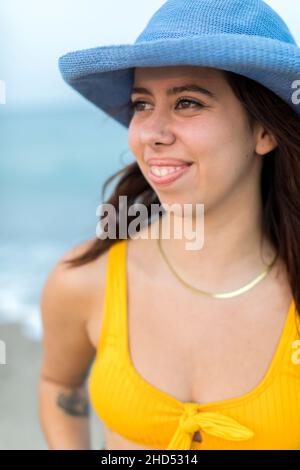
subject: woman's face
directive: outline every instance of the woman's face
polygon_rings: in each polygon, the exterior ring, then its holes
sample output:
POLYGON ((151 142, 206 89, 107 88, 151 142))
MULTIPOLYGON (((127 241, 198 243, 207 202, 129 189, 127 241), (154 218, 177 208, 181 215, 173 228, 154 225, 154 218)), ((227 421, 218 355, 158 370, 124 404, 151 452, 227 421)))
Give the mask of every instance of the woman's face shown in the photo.
MULTIPOLYGON (((257 183, 261 169, 262 158, 256 151, 258 146, 268 144, 262 137, 259 144, 258 133, 250 129, 246 113, 225 79, 221 70, 194 66, 171 66, 173 67, 136 68, 133 88, 144 88, 150 92, 138 91, 131 95, 131 102, 140 102, 133 111, 128 133, 128 143, 144 176, 156 193, 161 203, 171 204, 204 203, 206 212, 209 207, 221 204, 232 195, 241 196, 245 187, 251 181, 257 183), (191 163, 177 180, 167 184, 159 182, 159 175, 156 176, 157 183, 150 177, 151 165, 148 159, 159 159, 163 160, 168 158, 178 159, 182 161, 171 166, 178 166, 187 162, 191 163), (195 84, 209 91, 213 96, 195 91, 181 91, 175 94, 168 94, 167 89, 182 86, 187 84, 195 84)), ((264 146, 264 154, 271 149, 264 146)))

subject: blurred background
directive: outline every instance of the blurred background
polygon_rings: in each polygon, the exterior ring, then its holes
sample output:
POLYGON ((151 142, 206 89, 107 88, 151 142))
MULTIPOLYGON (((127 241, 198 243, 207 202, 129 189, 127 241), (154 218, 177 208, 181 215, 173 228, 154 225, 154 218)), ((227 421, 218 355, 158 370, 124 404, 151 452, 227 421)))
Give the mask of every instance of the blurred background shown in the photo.
MULTIPOLYGON (((133 43, 152 15, 165 1, 112 0, 108 2, 99 0, 0 0, 0 94, 5 82, 5 103, 0 99, 0 310, 0 354, 5 348, 5 361, 0 359, 0 449, 48 449, 39 424, 37 405, 37 383, 40 364, 42 332, 39 307, 41 289, 50 270, 60 256, 73 245, 96 235, 96 208, 102 202, 101 193, 103 182, 113 173, 135 159, 128 147, 126 130, 73 90, 62 80, 58 67, 58 58, 69 51, 110 44, 133 43)), ((287 23, 299 46, 300 44, 300 6, 298 0, 266 0, 268 4, 278 12, 287 23)), ((102 448, 102 424, 93 413, 91 422, 93 449, 102 448)))

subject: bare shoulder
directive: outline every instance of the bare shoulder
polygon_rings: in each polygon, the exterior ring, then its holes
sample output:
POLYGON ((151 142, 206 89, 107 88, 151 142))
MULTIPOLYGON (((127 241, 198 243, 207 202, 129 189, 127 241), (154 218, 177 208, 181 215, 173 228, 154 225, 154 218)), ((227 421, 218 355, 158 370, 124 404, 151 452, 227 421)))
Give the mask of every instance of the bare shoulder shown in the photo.
POLYGON ((101 295, 105 282, 105 274, 107 259, 107 252, 103 253, 94 261, 75 267, 71 267, 65 262, 84 253, 91 247, 94 239, 86 240, 70 248, 59 258, 51 270, 44 286, 44 294, 50 294, 55 297, 59 297, 65 305, 67 304, 75 311, 82 315, 82 320, 88 320, 90 308, 101 295))
POLYGON ((83 381, 89 366, 95 354, 95 350, 88 334, 87 325, 96 308, 101 316, 107 258, 106 251, 95 260, 77 267, 70 267, 65 261, 82 254, 91 246, 94 240, 87 240, 72 247, 61 256, 50 271, 42 290, 40 303, 43 331, 43 358, 42 375, 62 383, 71 384, 79 384, 83 381))

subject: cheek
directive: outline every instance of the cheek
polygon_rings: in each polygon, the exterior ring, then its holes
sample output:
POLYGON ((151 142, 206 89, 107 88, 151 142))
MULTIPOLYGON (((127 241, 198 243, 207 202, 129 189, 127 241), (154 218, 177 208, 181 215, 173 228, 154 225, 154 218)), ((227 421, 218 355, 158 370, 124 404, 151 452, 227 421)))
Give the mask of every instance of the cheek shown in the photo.
POLYGON ((204 168, 212 167, 220 164, 220 159, 224 158, 224 149, 231 140, 228 136, 228 132, 221 123, 217 122, 214 118, 210 120, 206 119, 200 119, 192 126, 187 126, 180 129, 179 138, 183 147, 183 151, 200 167, 204 168))
POLYGON ((129 126, 128 131, 128 146, 134 157, 136 162, 139 167, 141 172, 147 180, 147 176, 146 172, 149 170, 148 169, 144 160, 144 148, 141 144, 139 137, 139 133, 138 133, 136 128, 132 127, 131 129, 129 126))
POLYGON ((211 194, 215 192, 228 191, 249 175, 251 174, 251 168, 255 163, 255 157, 253 153, 254 147, 252 136, 246 122, 241 119, 238 123, 236 119, 229 119, 214 120, 214 122, 202 122, 189 134, 188 143, 191 154, 197 165, 197 181, 201 182, 198 187, 211 194))
POLYGON ((134 156, 138 159, 140 159, 142 155, 143 150, 140 142, 138 130, 137 130, 136 126, 132 126, 130 125, 128 129, 128 145, 134 156))
POLYGON ((230 115, 219 120, 204 121, 200 123, 190 132, 185 134, 187 137, 185 141, 193 152, 194 160, 200 164, 218 168, 223 171, 226 167, 231 166, 237 167, 241 163, 248 164, 249 158, 244 158, 251 155, 254 150, 254 143, 247 123, 242 120, 238 122, 236 118, 230 119, 230 115))

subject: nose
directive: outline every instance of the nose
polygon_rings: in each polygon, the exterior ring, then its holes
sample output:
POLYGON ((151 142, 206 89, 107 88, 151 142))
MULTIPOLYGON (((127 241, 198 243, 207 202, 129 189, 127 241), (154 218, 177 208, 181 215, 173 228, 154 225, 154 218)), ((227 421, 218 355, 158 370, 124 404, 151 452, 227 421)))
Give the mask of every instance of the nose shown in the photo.
POLYGON ((173 143, 175 139, 175 135, 171 128, 171 122, 169 118, 166 113, 152 111, 154 112, 149 116, 141 123, 140 128, 140 142, 144 145, 155 146, 161 144, 169 145, 173 143))

